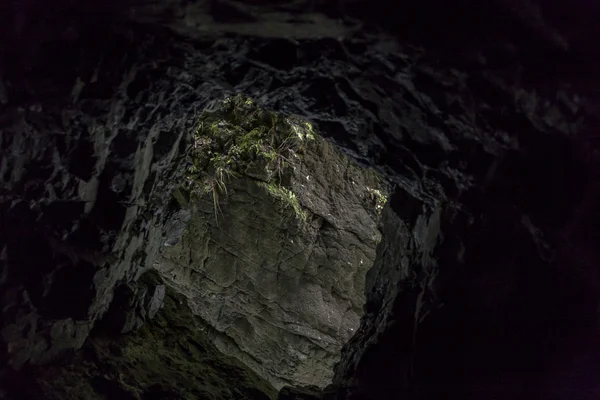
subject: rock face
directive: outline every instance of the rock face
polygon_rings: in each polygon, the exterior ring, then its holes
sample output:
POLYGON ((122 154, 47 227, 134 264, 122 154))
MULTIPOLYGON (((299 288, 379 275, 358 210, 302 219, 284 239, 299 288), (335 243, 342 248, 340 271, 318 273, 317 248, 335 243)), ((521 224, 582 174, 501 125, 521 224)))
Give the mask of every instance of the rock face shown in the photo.
MULTIPOLYGON (((356 334, 343 349, 332 386, 325 391, 303 390, 302 396, 347 399, 513 399, 517 398, 596 399, 600 346, 597 335, 600 289, 598 245, 599 159, 598 139, 598 4, 587 1, 574 8, 559 0, 518 2, 512 0, 403 3, 399 13, 388 0, 347 1, 346 13, 375 25, 341 24, 319 15, 293 16, 273 2, 222 1, 219 19, 212 18, 207 2, 140 1, 133 4, 59 1, 43 3, 24 0, 0 3, 0 376, 12 376, 10 369, 55 360, 82 346, 92 329, 111 308, 127 322, 154 308, 136 281, 153 265, 161 245, 183 246, 180 235, 190 217, 169 197, 186 169, 182 159, 201 113, 210 101, 240 91, 267 108, 305 117, 355 160, 381 169, 399 185, 384 215, 384 236, 365 286, 366 310, 356 334)), ((213 379, 190 385, 215 385, 226 399, 239 382, 213 379)), ((121 388, 117 374, 106 373, 100 386, 121 388)), ((133 355, 120 364, 130 372, 140 373, 133 355)), ((252 190, 242 182, 232 182, 240 194, 252 190)), ((232 277, 228 275, 212 288, 218 292, 232 277)), ((157 369, 145 381, 155 380, 166 371, 157 369)), ((182 362, 187 352, 166 352, 182 362)), ((285 389, 281 396, 294 399, 294 389, 285 389)), ((204 224, 212 236, 217 224, 204 224)), ((155 341, 140 342, 145 352, 155 341)), ((143 326, 131 339, 148 333, 143 326)), ((167 325, 166 331, 190 335, 167 325)), ((112 355, 99 360, 110 366, 112 355)))
MULTIPOLYGON (((58 400, 96 400, 113 399, 136 400, 171 399, 190 400, 203 399, 226 400, 232 399, 253 400, 267 400, 274 397, 276 392, 270 385, 235 359, 223 356, 208 340, 202 321, 193 315, 186 304, 186 299, 167 288, 164 298, 164 307, 157 316, 132 335, 108 335, 95 331, 80 352, 58 364, 26 368, 17 375, 4 376, 0 383, 6 392, 4 398, 58 400)), ((159 277, 152 272, 144 275, 143 280, 148 284, 159 288, 162 284, 159 277)))
MULTIPOLYGON (((390 199, 390 207, 384 211, 384 236, 375 265, 367 277, 367 311, 356 334, 342 352, 342 361, 336 367, 335 385, 325 399, 393 399, 397 397, 435 399, 449 394, 453 397, 508 399, 518 397, 592 399, 599 391, 598 382, 588 378, 598 373, 594 360, 598 355, 595 340, 597 319, 597 288, 592 282, 599 253, 590 250, 585 240, 579 242, 580 256, 573 256, 573 241, 581 240, 571 235, 574 223, 580 231, 592 232, 597 226, 597 213, 588 208, 589 220, 556 225, 540 222, 545 228, 533 224, 548 211, 524 213, 525 207, 472 199, 487 206, 478 212, 459 211, 450 206, 398 191, 390 199), (383 364, 387 369, 372 372, 383 364), (585 389, 574 394, 573 387, 585 389), (517 238, 514 242, 503 238, 517 238)), ((579 214, 591 196, 597 198, 599 191, 592 174, 588 176, 577 190, 564 195, 569 196, 579 193, 579 202, 571 209, 579 214)), ((563 164, 562 168, 585 168, 572 159, 563 164)), ((507 177, 501 173, 493 185, 501 185, 507 177)), ((569 146, 570 140, 565 138, 561 146, 569 146)))
MULTIPOLYGON (((192 203, 192 217, 180 243, 164 248, 156 267, 173 287, 187 296, 193 312, 216 329, 215 343, 220 350, 241 360, 278 387, 285 384, 326 386, 331 380, 334 364, 338 359, 341 346, 352 336, 362 314, 365 272, 373 265, 376 245, 381 237, 377 225, 379 209, 386 203, 379 189, 385 185, 381 176, 373 171, 359 166, 323 139, 306 124, 287 120, 276 128, 286 133, 281 143, 289 144, 300 137, 302 147, 279 155, 288 162, 278 174, 257 160, 242 162, 232 168, 220 184, 227 187, 216 194, 216 186, 192 203)), ((219 130, 233 130, 232 115, 241 115, 239 121, 249 121, 257 111, 257 106, 237 97, 236 106, 226 112, 218 109, 210 120, 219 130)), ((232 134, 239 138, 258 127, 249 127, 241 132, 232 134)), ((220 132, 214 137, 229 141, 229 132, 220 132)), ((227 156, 215 152, 211 159, 221 159, 227 156)))
MULTIPOLYGON (((120 68, 121 55, 116 59, 105 53, 100 45, 75 40, 61 46, 61 61, 57 61, 52 42, 47 45, 27 74, 26 82, 8 65, 4 65, 3 84, 8 104, 3 106, 0 136, 2 159, 0 166, 0 211, 2 222, 0 229, 0 287, 2 310, 0 342, 2 350, 1 363, 18 367, 28 362, 44 363, 65 351, 80 348, 94 324, 108 309, 117 285, 136 280, 154 259, 163 241, 163 225, 170 215, 168 200, 180 173, 178 166, 190 129, 185 116, 195 109, 191 104, 181 109, 182 95, 171 97, 170 103, 159 100, 168 90, 174 90, 173 81, 158 78, 151 83, 140 85, 148 77, 139 70, 146 61, 132 54, 129 65, 120 68), (59 72, 68 79, 52 79, 59 72), (177 113, 165 112, 171 107, 180 109, 177 113), (85 52, 85 62, 78 57, 85 52)), ((127 44, 109 51, 127 51, 127 44)))
POLYGON ((102 329, 122 334, 127 333, 135 329, 139 329, 146 321, 152 319, 163 305, 165 294, 165 286, 162 284, 146 284, 145 279, 141 279, 134 283, 124 284, 120 285, 115 291, 114 297, 108 310, 99 325, 102 329))

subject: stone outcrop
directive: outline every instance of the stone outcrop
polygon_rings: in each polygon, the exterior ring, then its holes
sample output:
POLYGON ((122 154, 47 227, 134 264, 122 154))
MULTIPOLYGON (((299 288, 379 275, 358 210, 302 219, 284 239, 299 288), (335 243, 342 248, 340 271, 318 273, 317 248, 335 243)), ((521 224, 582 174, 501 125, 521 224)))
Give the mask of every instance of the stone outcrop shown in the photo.
MULTIPOLYGON (((17 375, 11 374, 2 377, 0 384, 5 391, 3 399, 88 400, 121 399, 125 400, 214 399, 267 400, 276 396, 276 390, 236 359, 223 356, 208 340, 203 322, 193 315, 187 306, 185 297, 167 288, 164 297, 164 308, 150 321, 133 334, 127 335, 111 334, 95 331, 81 350, 57 364, 26 368, 17 375)), ((157 274, 150 272, 142 278, 147 284, 159 287, 163 284, 157 274)))
POLYGON ((121 334, 127 333, 133 330, 141 328, 145 322, 152 319, 163 305, 165 293, 165 285, 152 282, 146 282, 146 275, 136 282, 119 285, 115 290, 114 297, 108 310, 99 323, 98 328, 121 334))
POLYGON ((117 285, 136 280, 154 259, 163 241, 163 225, 170 216, 168 201, 180 174, 178 166, 191 128, 185 115, 194 113, 194 106, 188 103, 184 109, 180 104, 185 95, 180 91, 166 103, 159 99, 177 86, 165 75, 149 84, 139 84, 147 78, 142 65, 151 61, 132 53, 128 65, 121 65, 123 53, 115 57, 105 52, 127 52, 127 45, 108 49, 78 40, 64 45, 59 61, 50 43, 28 73, 26 83, 6 64, 2 76, 8 104, 3 106, 1 135, 2 159, 0 166, 0 212, 2 216, 0 245, 2 318, 0 340, 2 350, 1 363, 17 367, 27 362, 42 363, 82 345, 94 324, 108 309, 117 285), (58 72, 69 79, 51 79, 58 72))
POLYGON ((358 325, 364 303, 363 289, 366 271, 373 265, 376 246, 381 237, 378 227, 379 213, 385 203, 386 183, 378 173, 358 165, 322 138, 308 123, 269 113, 258 118, 255 114, 263 112, 248 99, 238 97, 227 101, 202 120, 202 124, 216 128, 210 137, 199 134, 198 140, 221 141, 229 144, 227 148, 202 149, 202 155, 211 154, 204 169, 227 168, 217 184, 205 171, 194 169, 206 191, 191 203, 192 216, 180 243, 163 248, 156 267, 172 286, 188 297, 192 311, 216 329, 215 344, 226 354, 235 356, 278 387, 285 384, 326 386, 331 380, 334 363, 338 360, 341 347, 353 334, 358 325), (275 130, 263 138, 255 137, 261 123, 236 131, 235 122, 242 123, 261 118, 268 121, 268 127, 275 130), (272 146, 256 147, 271 140, 279 141, 272 146), (276 118, 282 119, 273 129, 270 122, 276 118), (252 157, 244 152, 244 146, 249 147, 252 157))
MULTIPOLYGON (((58 360, 83 345, 92 327, 110 310, 115 291, 135 294, 118 297, 113 310, 127 304, 125 315, 143 315, 137 281, 154 263, 161 245, 182 246, 180 234, 191 217, 169 197, 187 168, 182 162, 200 114, 211 101, 241 91, 269 109, 302 116, 355 160, 379 169, 399 185, 384 215, 384 233, 375 266, 366 279, 366 310, 356 334, 343 349, 332 386, 322 393, 306 389, 302 395, 342 399, 441 398, 506 399, 522 398, 597 399, 598 327, 598 146, 598 5, 589 1, 577 8, 558 0, 518 2, 512 0, 403 3, 401 13, 387 0, 347 1, 346 12, 359 20, 342 24, 319 15, 293 15, 272 2, 221 1, 222 9, 237 9, 236 18, 212 18, 208 2, 152 1, 129 3, 82 1, 33 2, 25 0, 0 3, 0 356, 0 375, 12 377, 11 368, 58 360)), ((211 380, 225 399, 238 382, 211 380)), ((101 385, 122 388, 117 375, 108 373, 101 385)), ((141 368, 125 356, 123 367, 131 373, 141 368)), ((144 326, 125 337, 132 341, 148 332, 144 326)), ((52 393, 52 377, 45 377, 42 392, 52 393)), ((13 379, 25 387, 35 374, 13 379)), ((259 399, 269 390, 262 388, 251 395, 259 399)), ((281 395, 293 399, 294 390, 285 388, 281 395)), ((188 354, 176 352, 172 356, 182 361, 188 354)), ((166 371, 152 370, 152 381, 166 371)), ((110 366, 114 354, 99 362, 110 366)), ((155 342, 140 343, 145 352, 155 342)), ((164 316, 162 309, 147 326, 164 316)), ((216 353, 199 363, 209 365, 216 353)))

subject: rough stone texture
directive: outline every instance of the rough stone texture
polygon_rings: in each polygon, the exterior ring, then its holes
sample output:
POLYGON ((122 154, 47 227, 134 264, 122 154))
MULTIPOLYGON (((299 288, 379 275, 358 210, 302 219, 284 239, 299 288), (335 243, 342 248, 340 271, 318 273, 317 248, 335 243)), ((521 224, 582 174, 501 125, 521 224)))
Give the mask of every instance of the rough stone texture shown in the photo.
POLYGON ((381 168, 400 184, 398 199, 387 212, 387 231, 404 231, 410 238, 398 238, 411 247, 403 255, 391 240, 367 283, 368 308, 358 333, 346 347, 336 373, 337 397, 347 399, 442 398, 505 399, 524 398, 597 399, 598 339, 598 145, 598 3, 586 2, 576 8, 560 0, 519 2, 511 0, 445 2, 433 0, 403 3, 399 12, 394 1, 347 2, 346 13, 393 31, 394 37, 366 27, 360 30, 316 16, 290 22, 290 15, 257 1, 246 7, 237 2, 238 18, 217 22, 204 10, 206 2, 140 2, 129 6, 79 1, 71 13, 71 2, 2 2, 0 91, 1 121, 0 280, 2 342, 0 364, 42 361, 82 343, 94 319, 108 309, 117 280, 130 281, 144 269, 132 253, 139 248, 147 269, 163 236, 153 220, 168 217, 167 208, 147 202, 136 210, 147 172, 158 171, 152 193, 166 199, 170 167, 148 155, 169 158, 157 149, 174 137, 159 132, 162 125, 177 121, 177 135, 193 126, 195 113, 224 92, 243 91, 274 109, 306 116, 358 160, 381 168), (132 229, 145 214, 152 224, 132 229), (142 232, 151 236, 139 244, 131 239, 142 232), (121 23, 133 19, 144 23, 139 25, 121 23), (173 35, 164 24, 185 36, 173 35))
POLYGON ((143 279, 141 279, 135 283, 123 284, 116 288, 110 307, 97 326, 106 330, 122 334, 138 329, 143 325, 146 320, 152 319, 163 305, 165 293, 165 286, 161 284, 154 284, 143 279))
MULTIPOLYGON (((1 362, 17 367, 26 362, 43 363, 66 350, 80 347, 94 323, 108 309, 117 283, 135 280, 154 259, 163 241, 162 226, 169 216, 168 200, 180 173, 179 164, 196 107, 166 70, 182 77, 173 68, 144 57, 148 49, 139 41, 140 50, 126 54, 134 43, 114 39, 120 43, 109 49, 93 41, 85 42, 81 39, 64 42, 49 42, 38 55, 37 64, 31 66, 23 82, 18 74, 5 82, 9 104, 3 108, 1 138, 2 148, 0 210, 2 215, 1 236, 2 287, 1 362), (156 78, 147 80, 153 72, 156 78)), ((15 73, 11 65, 5 65, 4 77, 15 73)))
POLYGON ((322 391, 315 387, 306 387, 298 388, 288 387, 284 387, 279 391, 278 395, 277 400, 311 400, 320 399, 322 396, 322 391))
MULTIPOLYGON (((599 353, 597 339, 599 293, 597 275, 600 258, 597 249, 592 250, 589 240, 598 240, 598 207, 589 202, 598 199, 599 151, 596 135, 598 120, 588 113, 597 108, 591 98, 572 97, 576 102, 566 101, 558 82, 539 82, 524 72, 519 80, 510 82, 497 71, 480 75, 470 70, 466 83, 476 107, 472 126, 475 132, 496 132, 497 144, 504 148, 500 158, 491 157, 493 146, 475 147, 467 158, 460 136, 438 137, 415 155, 424 165, 432 148, 461 148, 460 175, 472 177, 469 190, 453 191, 445 178, 440 180, 446 196, 440 198, 428 190, 414 191, 414 184, 400 189, 389 201, 390 208, 384 212, 384 236, 376 262, 367 279, 367 309, 359 330, 343 351, 342 362, 338 366, 330 399, 436 399, 440 398, 493 399, 529 398, 590 399, 597 397, 600 390, 597 381, 599 353), (487 101, 496 106, 489 110, 487 101)), ((434 75, 439 85, 435 91, 422 90, 419 96, 439 105, 450 99, 453 85, 441 77, 439 66, 434 75)), ((443 129, 452 131, 451 119, 461 115, 455 111, 443 129)), ((571 90, 578 85, 578 76, 568 80, 571 90)), ((571 65, 581 68, 586 64, 576 58, 571 65)), ((534 74, 532 65, 523 63, 522 69, 534 74)), ((529 42, 516 45, 524 52, 529 42)), ((438 172, 428 175, 437 180, 442 177, 438 172)), ((571 56, 576 57, 576 42, 571 56)), ((463 126, 461 135, 470 130, 463 126)))
MULTIPOLYGON (((193 315, 185 303, 185 298, 167 289, 164 309, 151 321, 134 334, 126 335, 108 335, 95 331, 80 352, 58 364, 25 368, 20 374, 4 376, 0 383, 5 390, 3 399, 60 400, 97 400, 112 399, 135 400, 193 400, 200 399, 223 400, 237 399, 244 400, 268 400, 276 395, 275 389, 236 360, 222 355, 207 339, 204 324, 193 315)), ((148 272, 143 279, 161 287, 159 278, 148 272)))
MULTIPOLYGON (((378 258, 367 279, 367 312, 357 333, 344 350, 341 363, 336 367, 335 394, 326 399, 354 399, 437 398, 448 395, 461 398, 567 398, 590 399, 596 397, 600 389, 592 376, 598 373, 595 362, 597 354, 593 338, 597 331, 597 288, 593 282, 599 254, 568 232, 575 225, 589 234, 597 228, 597 211, 587 208, 589 220, 569 220, 555 225, 558 209, 530 209, 514 200, 509 204, 491 200, 488 196, 498 196, 499 185, 506 194, 508 183, 527 182, 527 175, 518 179, 500 174, 492 185, 496 188, 469 200, 480 206, 459 210, 447 204, 432 208, 427 199, 407 197, 402 191, 392 196, 384 215, 384 240, 378 250, 378 258), (581 252, 577 257, 572 253, 575 240, 581 252), (421 219, 425 224, 406 224, 421 219)), ((597 172, 578 182, 579 188, 561 196, 576 196, 579 200, 571 210, 578 214, 592 196, 598 196, 597 172)), ((571 158, 561 168, 592 168, 571 158)), ((565 138, 560 147, 569 146, 569 139, 565 138)))
POLYGON ((315 133, 310 139, 304 139, 304 149, 282 173, 282 184, 275 181, 268 184, 258 178, 268 174, 248 167, 234 177, 223 180, 227 191, 218 196, 219 205, 215 206, 212 192, 206 193, 193 207, 192 217, 180 243, 163 249, 156 267, 173 287, 188 297, 191 309, 219 332, 213 339, 220 350, 243 361, 277 387, 287 384, 325 386, 331 382, 334 363, 338 361, 340 348, 353 334, 358 325, 364 303, 365 272, 373 265, 376 245, 381 237, 378 227, 380 200, 372 197, 372 190, 385 187, 384 179, 373 171, 359 166, 315 133), (281 186, 294 195, 302 211, 295 210, 287 197, 281 198, 275 195, 281 186))

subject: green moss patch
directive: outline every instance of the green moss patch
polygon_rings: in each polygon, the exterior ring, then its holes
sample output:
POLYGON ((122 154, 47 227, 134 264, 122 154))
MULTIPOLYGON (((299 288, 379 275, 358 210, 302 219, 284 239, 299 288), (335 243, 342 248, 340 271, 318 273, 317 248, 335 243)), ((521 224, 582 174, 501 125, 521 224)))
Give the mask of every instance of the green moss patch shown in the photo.
POLYGON ((214 111, 206 111, 200 116, 195 134, 191 158, 192 164, 186 172, 186 187, 192 199, 212 194, 216 219, 220 211, 220 199, 227 194, 227 182, 231 179, 240 176, 248 177, 263 183, 272 195, 292 206, 300 218, 306 221, 306 214, 291 191, 285 188, 285 178, 294 164, 300 161, 308 142, 315 139, 312 124, 290 116, 283 116, 263 109, 250 99, 241 95, 225 99, 214 111))
POLYGON ((298 200, 297 196, 290 190, 282 186, 278 185, 274 183, 269 183, 259 182, 259 186, 265 188, 270 195, 281 202, 284 206, 284 207, 293 211, 295 216, 303 222, 306 222, 308 218, 308 213, 301 205, 298 200))
POLYGON ((388 200, 387 195, 380 189, 372 188, 367 186, 366 190, 373 204, 378 215, 382 215, 381 214, 388 200))

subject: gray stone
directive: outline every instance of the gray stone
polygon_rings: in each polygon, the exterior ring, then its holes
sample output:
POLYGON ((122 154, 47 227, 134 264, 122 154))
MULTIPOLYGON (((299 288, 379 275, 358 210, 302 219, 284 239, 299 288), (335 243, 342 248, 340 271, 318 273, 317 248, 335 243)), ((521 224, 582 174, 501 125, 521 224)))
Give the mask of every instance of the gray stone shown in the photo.
MULTIPOLYGON (((593 391, 596 361, 575 366, 566 354, 579 354, 584 361, 597 353, 597 274, 598 168, 596 74, 598 6, 542 7, 538 1, 501 0, 467 8, 452 2, 431 1, 407 3, 403 13, 391 13, 386 1, 349 1, 349 12, 385 29, 381 32, 311 14, 302 22, 268 3, 234 1, 237 8, 259 20, 240 24, 213 21, 203 2, 161 1, 98 9, 93 2, 34 2, 25 0, 2 3, 2 47, 0 162, 0 367, 46 362, 80 347, 93 325, 109 310, 116 288, 135 283, 152 266, 165 239, 178 245, 181 223, 165 235, 165 224, 174 221, 170 198, 184 170, 187 138, 197 129, 198 116, 209 102, 232 92, 244 92, 268 108, 305 117, 356 160, 379 168, 400 185, 395 206, 384 217, 386 234, 366 286, 367 312, 358 331, 344 350, 335 380, 342 398, 441 398, 434 388, 452 388, 458 398, 473 397, 515 398, 550 382, 538 396, 568 398, 593 391), (545 374, 527 382, 510 371, 539 371, 544 364, 545 374), (532 341, 519 341, 524 335, 513 335, 516 320, 527 325, 532 341), (397 28, 415 43, 399 41, 397 28), (495 365, 486 371, 483 360, 495 365)), ((262 303, 278 297, 277 286, 319 291, 312 285, 299 286, 282 274, 255 274, 242 290, 257 294, 262 303)), ((247 266, 232 256, 222 269, 208 263, 203 284, 218 294, 236 289, 239 271, 247 266)), ((250 245, 234 235, 229 247, 191 249, 218 256, 250 245)), ((260 188, 236 182, 238 200, 247 192, 268 202, 260 188)), ((202 325, 225 348, 235 349, 236 341, 202 325)), ((327 232, 343 228, 347 221, 322 217, 327 232)), ((257 314, 257 327, 261 310, 239 296, 234 303, 257 314)), ((198 233, 225 236, 210 221, 198 233)), ((349 290, 355 282, 341 280, 336 296, 349 290)), ((214 398, 236 398, 236 391, 224 391, 214 398)), ((288 297, 286 306, 308 297, 288 297)), ((286 316, 272 303, 270 313, 286 316)), ((139 320, 150 312, 137 307, 139 320)), ((238 333, 250 327, 242 318, 238 333)), ((112 387, 124 387, 113 374, 112 387)), ((190 278, 199 280, 197 271, 189 271, 190 278)), ((214 215, 207 198, 206 214, 214 215)), ((294 231, 275 224, 281 233, 294 231)), ((312 270, 303 279, 316 280, 312 270)), ((89 398, 74 390, 74 398, 89 398)), ((269 174, 251 174, 265 180, 269 174)))
POLYGON ((147 304, 145 308, 147 311, 147 318, 152 319, 163 305, 165 293, 165 285, 159 285, 154 288, 154 293, 150 296, 147 297, 147 304))
POLYGON ((165 293, 165 286, 161 284, 157 278, 147 276, 155 274, 152 271, 143 276, 137 282, 118 286, 109 309, 98 325, 105 330, 122 334, 130 332, 141 328, 146 321, 154 318, 156 314, 163 304, 165 293))
POLYGON ((293 158, 281 173, 282 184, 264 162, 252 164, 251 171, 241 165, 238 173, 221 183, 227 189, 215 205, 212 192, 206 193, 192 205, 192 216, 181 243, 164 248, 156 266, 168 283, 187 296, 192 310, 216 330, 215 344, 222 351, 243 361, 277 387, 287 384, 324 386, 330 383, 333 368, 342 345, 352 336, 362 314, 365 273, 373 263, 376 246, 380 238, 378 209, 385 201, 385 180, 371 169, 360 167, 300 120, 287 125, 292 135, 308 135, 298 153, 285 154, 286 159, 293 158))
POLYGON ((165 225, 164 232, 165 238, 163 246, 171 246, 175 245, 179 243, 187 225, 187 224, 191 217, 191 212, 185 208, 174 213, 172 217, 168 221, 165 225))

